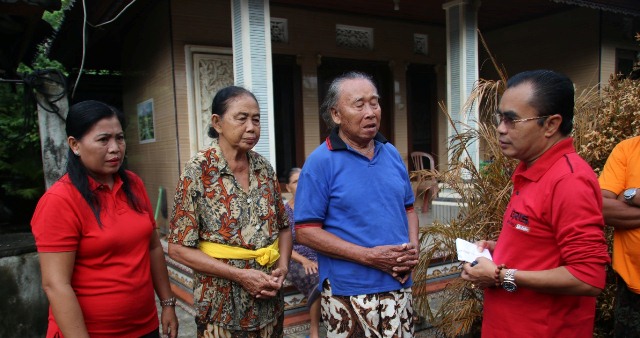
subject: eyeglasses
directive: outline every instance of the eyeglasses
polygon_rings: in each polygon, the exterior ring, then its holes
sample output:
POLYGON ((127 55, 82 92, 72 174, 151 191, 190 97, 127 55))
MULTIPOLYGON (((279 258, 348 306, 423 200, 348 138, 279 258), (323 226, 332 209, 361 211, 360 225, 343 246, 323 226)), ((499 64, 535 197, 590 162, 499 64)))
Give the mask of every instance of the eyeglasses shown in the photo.
POLYGON ((552 115, 539 116, 535 117, 519 119, 514 119, 502 113, 498 112, 497 111, 494 115, 494 121, 496 126, 499 126, 503 121, 508 128, 512 128, 514 127, 516 123, 529 121, 533 120, 537 120, 542 118, 546 118, 552 116, 552 115))

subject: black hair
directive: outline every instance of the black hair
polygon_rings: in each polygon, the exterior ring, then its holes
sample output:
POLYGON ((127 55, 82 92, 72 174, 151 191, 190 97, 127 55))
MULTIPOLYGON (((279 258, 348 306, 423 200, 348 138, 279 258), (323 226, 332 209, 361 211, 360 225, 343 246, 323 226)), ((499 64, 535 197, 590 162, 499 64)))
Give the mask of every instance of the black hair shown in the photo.
POLYGON ((331 129, 336 126, 331 116, 331 108, 334 108, 338 103, 340 95, 341 84, 346 80, 363 79, 368 81, 377 89, 375 83, 370 75, 360 72, 354 71, 350 71, 336 78, 331 82, 323 102, 320 108, 321 117, 322 117, 329 129, 331 129))
MULTIPOLYGON (((258 101, 253 93, 246 89, 241 87, 235 86, 228 86, 218 91, 213 99, 211 109, 211 113, 219 115, 222 118, 227 111, 229 102, 237 97, 244 95, 248 95, 254 99, 258 104, 258 101)), ((218 133, 213 126, 209 126, 208 136, 212 138, 216 138, 219 136, 218 133)))
MULTIPOLYGON (((558 114, 562 116, 562 122, 559 129, 560 133, 565 136, 569 135, 573 129, 574 106, 574 98, 575 92, 573 82, 566 75, 550 70, 532 70, 519 73, 510 78, 507 82, 507 88, 511 88, 524 83, 530 83, 533 88, 533 94, 529 104, 538 111, 538 116, 542 116, 558 114)), ((541 125, 545 122, 541 119, 538 123, 541 125)))
MULTIPOLYGON (((71 136, 79 140, 97 123, 103 119, 116 116, 123 128, 125 127, 125 118, 123 113, 117 109, 103 102, 90 100, 77 103, 70 107, 66 120, 66 131, 67 137, 71 136)), ((100 202, 97 196, 89 187, 88 172, 77 155, 69 148, 68 152, 67 171, 69 177, 72 183, 89 205, 95 216, 100 227, 102 227, 100 216, 101 207, 100 202)), ((122 187, 126 195, 128 203, 132 208, 138 212, 142 212, 143 209, 139 200, 133 193, 131 189, 130 182, 123 165, 119 169, 117 174, 121 179, 123 183, 122 187)))

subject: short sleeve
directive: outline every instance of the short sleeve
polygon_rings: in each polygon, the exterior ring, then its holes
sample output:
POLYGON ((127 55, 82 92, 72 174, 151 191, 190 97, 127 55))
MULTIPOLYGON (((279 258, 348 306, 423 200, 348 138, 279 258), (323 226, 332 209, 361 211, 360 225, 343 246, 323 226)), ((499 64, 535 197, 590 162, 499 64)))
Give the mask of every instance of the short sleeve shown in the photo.
POLYGON ((279 230, 284 229, 290 226, 289 221, 288 213, 286 211, 281 191, 280 184, 274 172, 273 178, 274 190, 275 197, 274 198, 276 205, 275 207, 277 211, 277 226, 279 230))
POLYGON ((413 190, 408 173, 406 171, 402 173, 405 175, 403 176, 405 181, 405 193, 404 204, 406 208, 412 207, 415 202, 415 198, 413 190))
MULTIPOLYGON (((35 239, 38 252, 60 252, 77 251, 82 233, 82 224, 78 215, 69 198, 50 193, 45 193, 38 203, 31 221, 32 231, 35 239)), ((76 203, 86 203, 83 201, 76 201, 76 203)))
POLYGON ((296 194, 296 206, 294 210, 294 217, 296 226, 309 223, 323 223, 326 217, 326 211, 328 207, 329 200, 327 183, 317 177, 315 173, 322 172, 323 167, 316 167, 314 162, 308 160, 300 174, 296 194))
POLYGON ((415 202, 415 198, 408 171, 400 154, 398 150, 391 143, 387 143, 382 146, 386 147, 394 154, 396 163, 395 164, 399 171, 400 175, 404 181, 405 196, 403 202, 406 209, 412 207, 415 202))
POLYGON ((179 180, 174 199, 174 205, 170 223, 170 233, 168 238, 168 242, 182 245, 190 247, 197 247, 199 239, 199 217, 197 211, 197 207, 198 199, 203 197, 199 182, 198 168, 193 163, 189 162, 179 180))
POLYGON ((607 160, 599 179, 600 188, 604 190, 608 190, 618 195, 626 188, 627 168, 626 158, 622 144, 618 144, 613 150, 607 160))

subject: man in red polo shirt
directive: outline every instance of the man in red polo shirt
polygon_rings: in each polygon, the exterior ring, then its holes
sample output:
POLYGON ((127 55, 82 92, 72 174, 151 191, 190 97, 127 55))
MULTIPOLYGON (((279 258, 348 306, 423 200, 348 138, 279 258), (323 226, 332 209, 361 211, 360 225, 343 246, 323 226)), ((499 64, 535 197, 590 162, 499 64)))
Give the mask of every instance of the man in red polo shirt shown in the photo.
POLYGON ((497 241, 480 241, 479 248, 492 250, 493 261, 479 257, 476 265, 464 264, 462 278, 484 289, 482 337, 593 337, 596 297, 605 286, 605 265, 610 261, 603 232, 602 200, 597 178, 591 167, 576 153, 571 136, 574 105, 574 90, 572 80, 561 74, 546 69, 520 73, 511 78, 501 99, 496 117, 499 145, 506 156, 521 160, 512 177, 514 187, 503 220, 503 226, 497 241))

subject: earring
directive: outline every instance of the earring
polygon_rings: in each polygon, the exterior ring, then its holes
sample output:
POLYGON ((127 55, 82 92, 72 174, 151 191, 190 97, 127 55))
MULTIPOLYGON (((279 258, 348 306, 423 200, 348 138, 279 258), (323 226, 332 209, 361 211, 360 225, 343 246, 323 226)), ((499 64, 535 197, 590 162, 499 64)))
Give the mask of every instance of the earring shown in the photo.
POLYGON ((74 151, 74 154, 77 156, 79 156, 79 151, 74 151))

